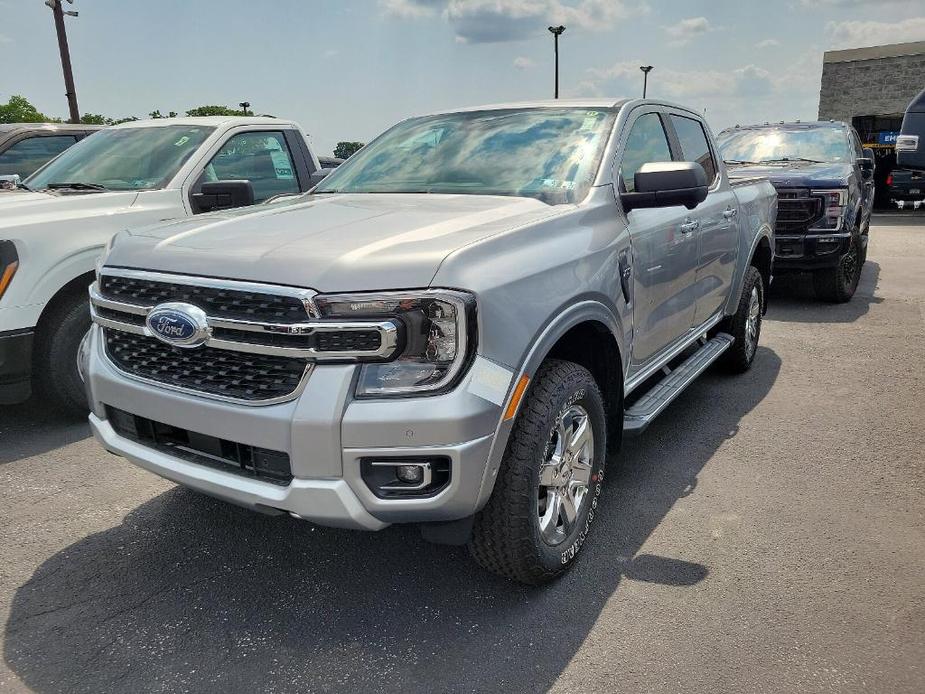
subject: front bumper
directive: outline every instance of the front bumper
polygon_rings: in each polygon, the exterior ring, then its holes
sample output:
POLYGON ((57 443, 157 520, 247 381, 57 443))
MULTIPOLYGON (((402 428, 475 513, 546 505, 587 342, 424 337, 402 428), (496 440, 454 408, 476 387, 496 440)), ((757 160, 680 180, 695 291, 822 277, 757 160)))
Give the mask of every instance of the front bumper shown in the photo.
POLYGON ((832 234, 804 235, 776 235, 776 242, 774 266, 776 274, 792 271, 800 272, 835 267, 843 255, 848 251, 851 241, 851 233, 834 233, 832 234))
MULTIPOLYGON (((93 327, 86 352, 87 387, 93 411, 90 420, 94 435, 106 449, 163 477, 221 499, 261 511, 280 510, 320 524, 376 531, 391 523, 449 521, 472 515, 483 499, 482 490, 507 388, 498 386, 492 394, 472 382, 486 360, 478 358, 464 381, 453 392, 433 397, 386 400, 354 400, 355 365, 317 365, 297 400, 266 406, 234 405, 169 390, 134 380, 115 369, 104 354, 99 328, 93 327), (120 435, 107 419, 107 406, 194 432, 289 454, 293 480, 285 486, 203 466, 120 435), (362 458, 388 459, 422 455, 449 458, 450 480, 446 487, 432 497, 377 498, 361 476, 362 458)), ((490 362, 495 374, 501 367, 490 362)))
POLYGON ((33 343, 34 334, 32 330, 17 330, 8 332, 0 333, 0 404, 8 405, 22 402, 29 398, 31 391, 32 361, 33 343))

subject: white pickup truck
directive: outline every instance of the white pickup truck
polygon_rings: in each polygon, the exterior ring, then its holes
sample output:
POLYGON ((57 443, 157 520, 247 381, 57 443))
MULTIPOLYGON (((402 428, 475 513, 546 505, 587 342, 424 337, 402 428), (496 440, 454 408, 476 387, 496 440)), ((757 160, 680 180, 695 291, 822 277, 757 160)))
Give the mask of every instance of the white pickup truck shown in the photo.
POLYGON ((78 143, 26 179, 19 190, 0 195, 0 405, 24 401, 31 393, 33 380, 57 405, 76 410, 86 410, 85 396, 76 365, 77 346, 90 324, 87 294, 97 259, 114 233, 168 219, 187 217, 203 212, 264 202, 274 197, 308 191, 325 173, 297 123, 272 118, 208 117, 137 121, 107 128, 78 143))

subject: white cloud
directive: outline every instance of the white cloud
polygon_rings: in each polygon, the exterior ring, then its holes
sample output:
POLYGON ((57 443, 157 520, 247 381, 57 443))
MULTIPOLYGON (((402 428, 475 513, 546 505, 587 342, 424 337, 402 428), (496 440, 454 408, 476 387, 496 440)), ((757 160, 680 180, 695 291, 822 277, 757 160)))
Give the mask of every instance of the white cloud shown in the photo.
POLYGON ((13 39, 5 35, 1 34, 0 35, 0 44, 8 44, 13 43, 13 39))
POLYGON ((684 19, 673 25, 662 27, 667 34, 674 39, 673 45, 684 45, 692 39, 715 30, 704 16, 690 18, 684 19))
POLYGON ((781 45, 780 41, 773 39, 764 39, 766 40, 759 41, 756 45, 757 48, 762 48, 777 47, 781 45))
POLYGON ((520 70, 526 70, 531 68, 535 65, 534 61, 529 58, 523 56, 519 56, 514 59, 513 64, 514 67, 520 70))
POLYGON ((831 21, 827 23, 825 28, 831 48, 853 48, 925 40, 925 17, 916 17, 894 22, 864 21, 831 21))
POLYGON ((408 19, 442 16, 453 28, 457 41, 464 43, 486 43, 512 41, 542 34, 550 24, 563 24, 573 31, 577 29, 599 31, 610 29, 616 21, 648 12, 649 8, 644 0, 580 0, 569 2, 565 0, 380 0, 380 6, 386 16, 408 19))

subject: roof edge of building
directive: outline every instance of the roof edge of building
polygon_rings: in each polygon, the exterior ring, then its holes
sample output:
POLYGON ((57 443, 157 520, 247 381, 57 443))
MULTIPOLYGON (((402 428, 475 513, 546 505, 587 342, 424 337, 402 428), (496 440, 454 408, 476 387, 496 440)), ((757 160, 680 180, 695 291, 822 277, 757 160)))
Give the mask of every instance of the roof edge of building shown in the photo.
POLYGON ((826 51, 823 57, 823 63, 851 62, 867 60, 925 54, 925 41, 911 42, 849 49, 826 51))

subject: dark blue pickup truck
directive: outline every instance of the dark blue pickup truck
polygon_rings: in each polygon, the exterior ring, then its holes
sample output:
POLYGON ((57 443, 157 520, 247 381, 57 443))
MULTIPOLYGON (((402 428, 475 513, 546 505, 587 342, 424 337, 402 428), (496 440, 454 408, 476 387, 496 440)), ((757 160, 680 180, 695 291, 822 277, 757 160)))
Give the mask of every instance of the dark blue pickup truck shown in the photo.
POLYGON ((722 131, 717 140, 732 177, 761 175, 770 179, 778 194, 778 211, 776 225, 775 276, 796 272, 812 272, 816 293, 820 298, 835 302, 848 302, 854 294, 867 253, 868 235, 874 192, 874 164, 872 153, 863 149, 855 130, 847 123, 827 121, 738 126, 722 131))

